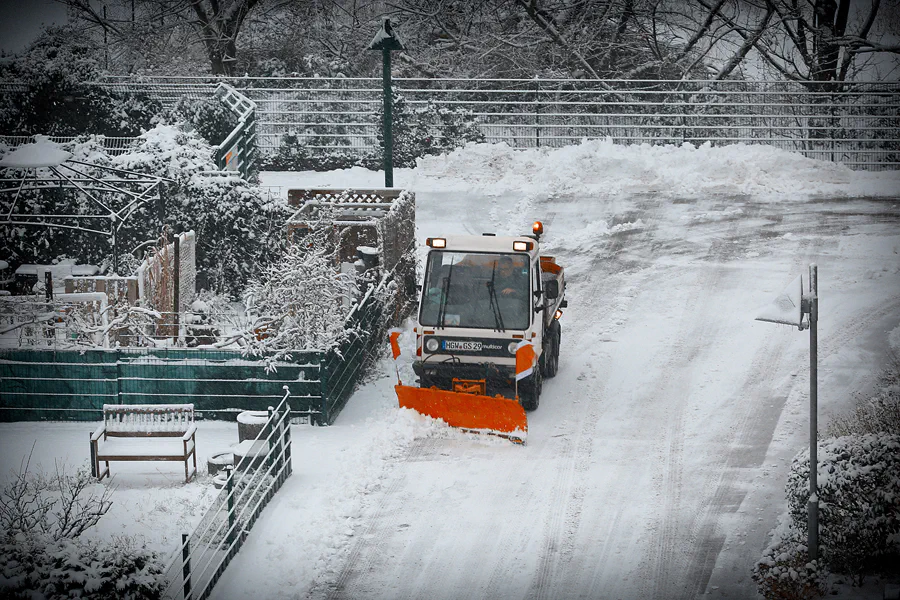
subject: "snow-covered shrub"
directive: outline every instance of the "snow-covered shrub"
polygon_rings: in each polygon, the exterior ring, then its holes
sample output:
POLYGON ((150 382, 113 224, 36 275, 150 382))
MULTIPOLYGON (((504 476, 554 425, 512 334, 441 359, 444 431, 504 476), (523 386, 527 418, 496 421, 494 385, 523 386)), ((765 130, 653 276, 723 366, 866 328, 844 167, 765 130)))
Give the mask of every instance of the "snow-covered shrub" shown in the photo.
POLYGON ((277 153, 273 156, 267 159, 262 168, 266 170, 281 171, 302 171, 307 170, 324 171, 348 168, 359 165, 363 162, 361 157, 338 147, 326 150, 310 147, 318 144, 329 143, 322 140, 317 140, 316 136, 307 134, 301 135, 295 131, 282 134, 277 153))
MULTIPOLYGON (((821 557, 832 571, 850 576, 859 584, 880 558, 899 549, 897 535, 900 531, 900 435, 869 434, 859 436, 851 435, 819 442, 817 480, 819 507, 819 536, 821 557)), ((806 449, 794 458, 786 487, 790 514, 796 527, 805 531, 809 493, 809 455, 806 449)))
POLYGON ((858 400, 852 412, 848 415, 842 415, 834 418, 829 425, 828 432, 830 436, 837 437, 854 434, 881 433, 900 434, 900 361, 882 373, 874 391, 870 396, 858 400))
POLYGON ((784 521, 773 533, 773 539, 752 571, 752 577, 757 586, 758 593, 768 600, 810 600, 821 597, 826 593, 828 573, 826 568, 821 565, 821 561, 810 561, 805 538, 805 529, 800 531, 792 521, 784 521))
POLYGON ((147 96, 123 92, 111 92, 90 83, 99 76, 98 52, 94 42, 70 27, 50 27, 18 60, 0 63, 0 78, 17 82, 23 87, 3 94, 0 104, 0 133, 11 135, 31 135, 38 134, 64 136, 91 134, 111 136, 133 136, 150 127, 161 112, 161 105, 147 96))
POLYGON ((217 146, 225 140, 238 124, 238 116, 217 97, 192 98, 187 96, 182 96, 173 108, 170 115, 174 120, 184 122, 188 125, 187 129, 195 131, 211 145, 217 146))
POLYGON ((288 247, 281 259, 273 262, 258 279, 251 281, 245 290, 244 300, 251 327, 245 335, 246 351, 254 355, 265 355, 271 361, 289 357, 292 350, 325 350, 350 334, 345 329, 345 320, 357 291, 353 277, 338 270, 335 254, 335 246, 330 237, 332 230, 328 216, 323 214, 320 222, 312 223, 307 233, 288 247))
MULTIPOLYGON (((415 168, 417 158, 447 153, 470 142, 483 142, 485 137, 478 127, 476 119, 471 110, 463 108, 450 109, 439 105, 430 100, 422 107, 411 107, 403 95, 395 91, 393 95, 392 115, 393 121, 393 166, 415 168)), ((379 108, 377 115, 379 147, 383 148, 384 144, 382 130, 383 108, 379 108)), ((377 167, 382 164, 382 150, 380 149, 369 158, 370 166, 377 167)))
MULTIPOLYGON (((212 148, 195 133, 181 131, 174 126, 158 126, 142 135, 142 143, 133 151, 113 158, 113 163, 124 169, 161 175, 175 181, 166 188, 164 221, 175 231, 195 230, 197 241, 197 287, 238 296, 248 280, 258 274, 260 267, 268 261, 270 252, 277 252, 282 242, 282 225, 288 214, 287 206, 275 199, 265 199, 256 186, 252 186, 235 174, 231 176, 210 175, 216 168, 212 156, 212 148)), ((159 233, 148 226, 155 218, 155 207, 146 207, 139 215, 149 223, 139 230, 145 235, 159 233)), ((144 240, 136 236, 131 241, 136 245, 144 240)))
POLYGON ((66 598, 77 597, 103 599, 124 598, 159 598, 162 568, 161 558, 130 538, 117 538, 109 542, 85 541, 83 537, 111 507, 111 488, 97 485, 86 466, 68 474, 60 465, 52 476, 29 472, 27 462, 0 491, 0 598, 66 598))
POLYGON ((101 543, 68 538, 55 539, 36 533, 21 533, 15 536, 4 535, 0 545, 0 598, 43 598, 51 600, 77 597, 96 600, 139 599, 155 599, 160 597, 164 567, 161 557, 128 537, 114 538, 111 542, 101 543))
MULTIPOLYGON (((182 131, 171 125, 158 125, 140 136, 140 142, 129 152, 111 157, 93 137, 62 145, 78 160, 169 178, 162 193, 163 203, 149 202, 133 211, 118 233, 119 249, 129 252, 157 239, 164 224, 176 232, 194 230, 197 237, 197 283, 198 287, 239 296, 246 281, 256 274, 271 252, 277 254, 282 242, 281 227, 289 213, 286 205, 277 199, 264 198, 259 189, 237 176, 217 174, 212 147, 195 133, 182 131)), ((112 265, 112 248, 108 237, 71 229, 1 226, 0 252, 13 264, 28 262, 46 264, 59 255, 76 256, 79 262, 101 265, 112 265)), ((96 211, 91 200, 70 190, 53 189, 19 195, 17 210, 39 214, 75 214, 96 211)), ((109 206, 122 207, 133 199, 120 194, 94 191, 93 195, 109 206)), ((120 261, 119 275, 132 275, 125 263, 120 261)), ((107 173, 82 167, 89 175, 102 176, 107 173)))

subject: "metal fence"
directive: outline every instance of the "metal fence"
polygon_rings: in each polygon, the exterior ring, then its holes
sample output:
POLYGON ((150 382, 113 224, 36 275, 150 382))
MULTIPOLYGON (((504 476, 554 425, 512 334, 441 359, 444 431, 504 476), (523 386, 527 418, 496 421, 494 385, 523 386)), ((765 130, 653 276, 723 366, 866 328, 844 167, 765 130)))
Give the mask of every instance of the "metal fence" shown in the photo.
MULTIPOLYGON (((900 167, 900 82, 869 82, 827 83, 772 81, 542 80, 480 80, 396 78, 393 86, 410 107, 408 119, 427 118, 425 108, 468 110, 488 142, 504 142, 515 148, 557 147, 579 143, 583 139, 610 139, 617 143, 689 144, 765 144, 796 152, 811 158, 840 162, 854 168, 879 169, 900 167)), ((275 155, 285 134, 296 134, 310 151, 341 152, 359 156, 378 151, 379 109, 383 84, 376 78, 242 78, 224 80, 256 103, 257 143, 262 157, 275 155)), ((157 77, 140 79, 108 78, 102 84, 119 89, 144 92, 167 103, 181 94, 211 88, 223 80, 208 78, 157 77)))
POLYGON ((183 534, 181 547, 171 558, 163 576, 164 584, 161 596, 165 598, 202 600, 207 597, 231 561, 236 556, 262 511, 292 473, 291 435, 290 420, 292 412, 288 400, 290 392, 286 385, 284 396, 276 408, 268 407, 268 420, 249 446, 254 449, 259 449, 259 453, 249 452, 232 468, 224 471, 224 484, 220 492, 191 534, 183 534))
POLYGON ((197 349, 170 347, 101 349, 85 346, 74 350, 71 344, 62 349, 57 343, 60 333, 53 322, 37 333, 38 342, 54 345, 29 348, 16 347, 0 349, 0 421, 41 420, 98 420, 103 404, 193 403, 202 418, 232 418, 241 410, 263 410, 279 398, 283 385, 291 385, 294 417, 307 417, 313 424, 326 425, 332 424, 384 344, 386 328, 406 316, 407 308, 400 297, 386 301, 394 279, 405 275, 391 272, 376 286, 371 286, 346 318, 346 328, 351 334, 340 343, 328 349, 292 351, 290 361, 277 361, 274 371, 266 370, 267 358, 244 355, 241 350, 197 349))
MULTIPOLYGON (((125 92, 139 90, 160 101, 165 108, 172 108, 181 97, 197 99, 216 97, 235 114, 238 122, 227 138, 215 147, 213 160, 222 172, 236 171, 246 178, 253 169, 257 150, 255 105, 251 100, 226 83, 219 82, 169 86, 162 84, 147 88, 137 83, 102 83, 103 87, 115 92, 125 92)), ((110 155, 119 155, 129 152, 141 141, 141 137, 98 136, 97 141, 110 155)), ((23 136, 3 135, 0 131, 0 143, 13 147, 35 142, 35 136, 23 136)), ((24 87, 14 82, 0 82, 0 95, 20 92, 24 87)), ((81 138, 70 136, 47 136, 48 140, 60 144, 73 143, 81 138)))
POLYGON ((314 351, 294 354, 292 362, 277 362, 277 371, 267 372, 264 360, 243 356, 240 351, 213 350, 120 348, 112 350, 91 349, 59 351, 8 349, 0 350, 0 421, 47 420, 99 420, 103 404, 138 404, 193 403, 200 418, 229 419, 244 410, 264 410, 280 399, 283 386, 290 385, 293 392, 293 410, 296 417, 311 417, 315 422, 332 423, 337 412, 324 413, 327 409, 322 390, 321 370, 322 354, 314 351))

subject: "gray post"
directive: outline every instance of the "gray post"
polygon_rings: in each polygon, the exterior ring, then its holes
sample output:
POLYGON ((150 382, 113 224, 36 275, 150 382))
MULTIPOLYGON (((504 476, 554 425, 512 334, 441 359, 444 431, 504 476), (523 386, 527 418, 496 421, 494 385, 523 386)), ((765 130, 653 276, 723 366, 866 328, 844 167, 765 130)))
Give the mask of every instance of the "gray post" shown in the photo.
POLYGON ((817 264, 810 264, 809 269, 810 290, 809 301, 810 353, 810 494, 808 505, 808 543, 810 560, 816 560, 818 556, 818 528, 817 459, 817 327, 818 309, 817 286, 817 264))
POLYGON ((184 592, 184 596, 185 600, 191 600, 191 585, 190 562, 190 556, 188 534, 182 534, 182 548, 184 592))
POLYGON ((226 472, 226 484, 227 500, 228 520, 229 528, 226 536, 226 540, 229 546, 233 543, 235 531, 234 490, 233 479, 234 473, 234 469, 227 465, 223 468, 226 472))
POLYGON ((53 287, 52 274, 50 270, 46 270, 45 273, 45 299, 48 303, 53 300, 53 287))

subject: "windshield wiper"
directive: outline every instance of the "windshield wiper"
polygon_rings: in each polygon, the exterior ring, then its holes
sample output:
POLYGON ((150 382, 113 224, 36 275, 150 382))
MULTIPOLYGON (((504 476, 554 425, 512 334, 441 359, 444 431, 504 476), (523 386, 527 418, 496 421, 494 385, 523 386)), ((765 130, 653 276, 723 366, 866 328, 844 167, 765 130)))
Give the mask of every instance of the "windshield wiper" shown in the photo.
POLYGON ((455 263, 451 262, 447 275, 443 280, 442 291, 438 312, 438 321, 437 325, 440 329, 444 327, 444 323, 446 307, 448 300, 453 267, 455 263))
POLYGON ((486 283, 489 292, 490 306, 495 320, 496 330, 499 331, 505 331, 502 315, 500 308, 498 299, 496 294, 495 285, 496 263, 495 263, 492 269, 492 275, 491 280, 486 283))

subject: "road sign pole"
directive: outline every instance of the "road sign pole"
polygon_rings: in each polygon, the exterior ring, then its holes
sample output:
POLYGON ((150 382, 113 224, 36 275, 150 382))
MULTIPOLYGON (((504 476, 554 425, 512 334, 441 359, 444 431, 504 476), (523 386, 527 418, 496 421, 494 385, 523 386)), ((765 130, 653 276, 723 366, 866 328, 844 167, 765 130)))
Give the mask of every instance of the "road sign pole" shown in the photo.
POLYGON ((810 560, 816 560, 818 556, 818 526, 817 449, 817 331, 818 309, 817 284, 817 265, 811 264, 809 268, 809 295, 808 299, 809 313, 810 343, 810 461, 809 465, 810 493, 808 504, 808 544, 810 560))

